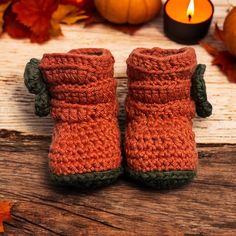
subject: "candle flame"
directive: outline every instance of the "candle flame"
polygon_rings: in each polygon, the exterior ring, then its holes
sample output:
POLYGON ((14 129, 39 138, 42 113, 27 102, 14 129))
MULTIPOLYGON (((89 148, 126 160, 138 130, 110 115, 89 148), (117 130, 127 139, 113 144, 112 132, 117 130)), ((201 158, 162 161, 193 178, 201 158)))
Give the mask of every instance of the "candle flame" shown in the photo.
POLYGON ((194 0, 190 0, 190 2, 187 9, 187 15, 189 19, 189 22, 194 14, 194 0))

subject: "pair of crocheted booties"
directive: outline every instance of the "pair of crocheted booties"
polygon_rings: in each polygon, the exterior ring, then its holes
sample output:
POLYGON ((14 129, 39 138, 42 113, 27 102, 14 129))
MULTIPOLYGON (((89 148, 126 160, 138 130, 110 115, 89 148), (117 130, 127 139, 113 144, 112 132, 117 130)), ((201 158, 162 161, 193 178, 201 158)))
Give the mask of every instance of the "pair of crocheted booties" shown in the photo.
MULTIPOLYGON (((121 161, 120 134, 117 117, 118 111, 118 103, 116 93, 116 81, 113 77, 114 58, 108 49, 77 49, 63 54, 59 53, 45 54, 41 60, 33 59, 26 65, 24 77, 29 92, 36 94, 35 101, 35 110, 37 115, 46 117, 50 112, 55 124, 49 155, 50 174, 53 180, 61 184, 82 187, 95 187, 109 184, 116 180, 122 172, 121 161)), ((183 48, 179 50, 165 50, 158 48, 148 49, 138 48, 133 51, 127 60, 129 81, 128 86, 129 90, 126 100, 126 113, 127 119, 126 124, 125 149, 125 171, 130 177, 147 185, 159 188, 169 188, 186 183, 192 179, 196 172, 198 158, 191 119, 195 116, 195 107, 199 116, 206 117, 210 115, 212 108, 207 99, 203 77, 205 66, 197 65, 195 51, 191 48, 183 48)))

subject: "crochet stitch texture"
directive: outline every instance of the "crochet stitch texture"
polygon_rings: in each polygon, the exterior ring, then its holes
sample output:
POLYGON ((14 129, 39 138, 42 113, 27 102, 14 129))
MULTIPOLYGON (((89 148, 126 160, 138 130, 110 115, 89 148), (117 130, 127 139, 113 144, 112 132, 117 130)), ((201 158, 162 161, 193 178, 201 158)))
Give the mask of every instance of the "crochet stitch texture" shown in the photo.
MULTIPOLYGON (((58 53, 44 54, 39 66, 41 73, 49 91, 50 99, 51 116, 55 121, 55 125, 49 153, 49 164, 52 179, 61 184, 72 185, 80 187, 87 187, 111 184, 120 174, 121 157, 120 148, 120 135, 117 118, 118 107, 118 103, 116 95, 116 82, 113 76, 113 70, 114 60, 112 54, 107 49, 76 49, 64 54, 58 53)), ((29 88, 31 83, 29 73, 30 69, 28 68, 25 75, 27 88, 29 88)))
MULTIPOLYGON (((130 177, 149 186, 160 188, 169 188, 184 184, 192 179, 195 175, 198 162, 198 154, 196 149, 195 136, 192 130, 192 119, 195 115, 195 103, 191 96, 191 80, 197 66, 196 56, 194 49, 186 47, 178 50, 166 50, 158 48, 149 49, 141 48, 137 48, 132 52, 127 60, 127 71, 129 79, 128 84, 128 94, 126 100, 126 117, 127 115, 125 150, 126 153, 127 171, 130 177)), ((206 100, 206 95, 203 103, 198 104, 208 106, 205 112, 201 112, 206 116, 210 115, 212 106, 206 100)))

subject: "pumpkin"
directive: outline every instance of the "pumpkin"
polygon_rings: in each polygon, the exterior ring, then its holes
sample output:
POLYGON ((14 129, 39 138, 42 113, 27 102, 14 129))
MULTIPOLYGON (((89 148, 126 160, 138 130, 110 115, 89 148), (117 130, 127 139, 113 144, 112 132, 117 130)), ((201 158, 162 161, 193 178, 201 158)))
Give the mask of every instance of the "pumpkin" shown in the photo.
POLYGON ((223 31, 221 31, 218 27, 216 28, 217 30, 216 32, 220 38, 221 38, 224 43, 224 44, 227 49, 232 55, 236 56, 236 7, 234 7, 229 13, 226 17, 224 23, 223 27, 223 31))
POLYGON ((148 21, 152 19, 160 12, 162 5, 162 1, 160 0, 95 0, 95 5, 97 9, 102 16, 109 21, 113 23, 122 24, 126 23, 133 24, 140 24, 148 21))

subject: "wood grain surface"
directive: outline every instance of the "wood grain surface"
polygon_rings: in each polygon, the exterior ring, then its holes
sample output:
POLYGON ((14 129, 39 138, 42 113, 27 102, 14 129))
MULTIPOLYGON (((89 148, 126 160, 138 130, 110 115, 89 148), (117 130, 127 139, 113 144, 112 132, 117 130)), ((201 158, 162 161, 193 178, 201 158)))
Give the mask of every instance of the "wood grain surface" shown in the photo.
POLYGON ((191 184, 181 189, 169 191, 151 191, 130 182, 123 177, 115 185, 96 191, 81 191, 55 187, 49 182, 47 166, 47 155, 50 139, 46 137, 32 136, 24 136, 16 132, 1 131, 0 138, 1 157, 0 161, 1 179, 1 190, 0 197, 15 201, 13 212, 14 221, 4 224, 7 233, 15 235, 232 235, 236 235, 236 201, 236 167, 235 162, 236 146, 227 144, 215 145, 205 144, 198 145, 200 157, 200 162, 198 176, 191 184))
MULTIPOLYGON (((129 181, 123 177, 114 185, 97 191, 81 191, 56 187, 51 184, 48 177, 47 156, 53 124, 51 117, 39 118, 34 115, 34 98, 25 89, 22 76, 26 62, 32 57, 41 58, 44 52, 66 52, 73 48, 86 47, 102 47, 110 49, 116 59, 115 70, 115 76, 118 82, 118 88, 117 92, 120 103, 120 111, 119 118, 122 130, 124 130, 124 101, 127 91, 126 65, 125 61, 132 49, 139 47, 146 47, 179 48, 183 46, 170 41, 163 34, 162 23, 162 16, 149 23, 136 32, 134 36, 115 29, 108 24, 104 25, 98 24, 85 29, 82 25, 63 26, 64 37, 52 40, 42 45, 30 44, 28 40, 14 40, 5 35, 0 38, 0 149, 0 199, 9 199, 16 202, 12 212, 14 220, 4 224, 6 231, 6 235, 173 235, 236 235, 236 88, 236 84, 230 84, 217 67, 211 65, 212 58, 199 45, 195 45, 198 61, 207 65, 206 78, 209 99, 214 107, 214 115, 207 119, 195 118, 194 125, 200 158, 198 176, 191 184, 181 189, 170 191, 154 191, 143 188, 129 181)), ((236 0, 214 0, 215 8, 214 22, 222 24, 230 4, 236 5, 236 0)), ((212 24, 211 32, 204 40, 219 45, 211 36, 213 29, 212 24)), ((130 31, 125 26, 122 31, 130 31)))

